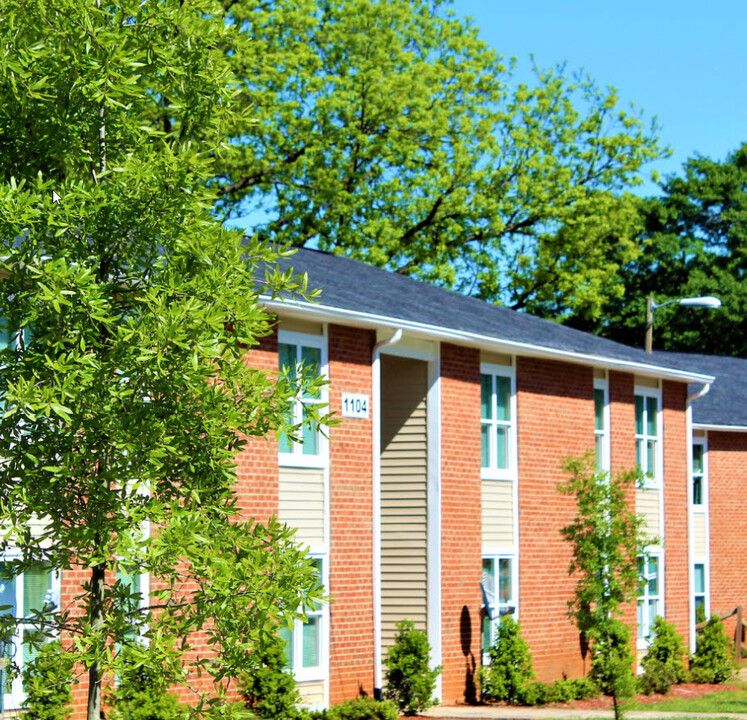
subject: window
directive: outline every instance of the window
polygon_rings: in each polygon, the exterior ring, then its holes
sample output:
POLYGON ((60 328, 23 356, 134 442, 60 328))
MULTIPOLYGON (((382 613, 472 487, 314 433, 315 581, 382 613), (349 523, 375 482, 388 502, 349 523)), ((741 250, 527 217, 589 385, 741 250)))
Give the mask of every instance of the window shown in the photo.
POLYGON ((699 612, 702 608, 703 618, 707 619, 709 615, 709 611, 707 599, 708 597, 706 589, 706 567, 705 563, 695 563, 693 569, 693 587, 694 607, 696 623, 698 622, 699 612))
POLYGON ((482 366, 481 383, 481 418, 482 462, 483 476, 498 478, 512 478, 515 466, 514 452, 515 430, 515 395, 513 371, 509 368, 497 366, 482 366))
POLYGON ((660 447, 659 408, 659 396, 657 390, 640 394, 638 390, 635 399, 636 464, 643 472, 647 487, 657 487, 660 481, 659 462, 660 447))
POLYGON ((494 644, 496 633, 496 627, 502 617, 506 615, 517 617, 517 606, 515 580, 515 560, 513 556, 483 557, 482 571, 483 615, 482 631, 483 663, 487 660, 487 650, 494 644))
MULTIPOLYGON (((279 437, 279 456, 281 464, 292 465, 321 466, 324 461, 324 438, 317 424, 307 422, 309 406, 327 403, 326 392, 318 392, 314 394, 304 394, 294 402, 290 411, 290 421, 296 425, 301 425, 299 441, 295 442, 285 435, 279 437)), ((314 378, 324 373, 326 363, 324 338, 315 336, 306 336, 295 333, 283 333, 281 330, 278 351, 280 369, 286 371, 290 379, 295 381, 299 376, 299 372, 302 367, 310 371, 314 378)))
POLYGON ((137 637, 143 629, 142 623, 144 619, 144 615, 135 615, 136 611, 146 609, 149 603, 148 578, 148 574, 132 574, 117 568, 117 580, 127 592, 129 597, 123 600, 123 609, 128 613, 132 614, 131 629, 125 636, 129 640, 137 637))
POLYGON ((597 472, 610 471, 609 446, 608 386, 606 380, 594 380, 595 435, 595 455, 597 472))
POLYGON ((692 488, 691 495, 693 508, 697 510, 705 510, 706 481, 705 464, 705 442, 696 440, 692 444, 692 488))
POLYGON ((661 605, 660 570, 660 558, 657 554, 638 557, 638 567, 640 582, 640 590, 637 604, 638 642, 639 647, 647 647, 653 638, 652 629, 654 619, 662 613, 661 605))
MULTIPOLYGON (((327 606, 320 604, 316 604, 312 610, 307 610, 307 622, 296 620, 292 630, 284 625, 280 626, 279 635, 285 642, 287 661, 287 667, 291 669, 297 681, 324 679, 326 675, 326 658, 327 606)), ((312 560, 320 583, 326 588, 325 563, 322 558, 317 557, 312 560)))
MULTIPOLYGON (((52 611, 59 605, 59 575, 51 571, 50 567, 45 565, 29 568, 22 574, 10 579, 12 572, 11 564, 7 561, 0 563, 0 607, 4 607, 1 613, 14 616, 18 621, 9 645, 4 648, 4 656, 21 669, 33 660, 39 649, 31 646, 31 638, 39 628, 33 621, 36 613, 52 611)), ((7 709, 20 707, 25 697, 22 685, 22 678, 18 676, 8 683, 4 689, 3 706, 7 709)))

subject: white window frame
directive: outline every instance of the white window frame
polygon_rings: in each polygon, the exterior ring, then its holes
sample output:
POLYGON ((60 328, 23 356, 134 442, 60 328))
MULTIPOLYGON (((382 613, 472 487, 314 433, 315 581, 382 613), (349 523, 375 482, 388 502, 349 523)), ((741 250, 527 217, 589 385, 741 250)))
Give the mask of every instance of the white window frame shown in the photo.
MULTIPOLYGON (((317 431, 317 454, 311 455, 303 453, 303 442, 291 443, 291 452, 278 451, 278 462, 280 466, 291 467, 325 468, 328 463, 328 439, 320 427, 317 431)), ((281 330, 278 333, 278 344, 287 344, 297 346, 297 359, 302 346, 315 348, 320 350, 320 376, 328 378, 327 335, 315 335, 281 330)), ((329 404, 329 393, 326 385, 320 392, 320 397, 310 402, 298 398, 292 403, 293 423, 300 424, 303 416, 304 403, 324 406, 329 404)), ((278 355, 278 370, 280 364, 278 355)))
POLYGON ((644 486, 648 489, 658 489, 662 487, 663 469, 663 428, 662 399, 661 390, 657 389, 637 386, 635 390, 635 397, 642 397, 644 414, 643 419, 643 433, 638 433, 634 424, 636 451, 639 442, 643 442, 643 451, 640 459, 645 462, 645 466, 635 463, 644 473, 644 486), (648 434, 648 399, 654 399, 656 403, 656 424, 657 432, 656 436, 648 434), (650 440, 655 440, 654 470, 648 467, 648 458, 647 445, 650 440))
MULTIPOLYGON (((483 553, 482 562, 490 561, 494 563, 493 577, 494 581, 493 596, 493 603, 490 607, 485 604, 486 599, 484 596, 483 608, 488 616, 490 624, 490 645, 482 648, 482 658, 483 664, 487 664, 489 660, 488 655, 488 649, 494 644, 498 625, 502 616, 500 611, 502 607, 508 608, 513 606, 514 610, 510 615, 518 622, 519 616, 518 570, 518 554, 512 551, 503 552, 499 551, 492 553, 483 553), (500 560, 509 560, 511 564, 511 597, 509 601, 502 601, 497 597, 500 585, 500 560)), ((483 627, 481 623, 481 644, 483 637, 483 627)))
POLYGON ((657 616, 665 617, 664 560, 664 555, 660 548, 649 549, 638 558, 644 560, 644 582, 637 597, 637 616, 639 604, 644 603, 645 611, 643 615, 643 623, 637 621, 637 646, 639 650, 647 650, 653 639, 651 635, 651 627, 654 620, 649 617, 648 606, 650 600, 656 600, 657 604, 657 616), (649 595, 648 581, 652 577, 649 573, 649 564, 651 560, 655 560, 657 564, 657 576, 658 592, 654 595, 649 595))
POLYGON ((483 363, 480 367, 480 392, 482 387, 482 376, 487 375, 491 377, 491 387, 492 419, 488 421, 481 416, 480 425, 480 432, 482 438, 482 426, 490 424, 488 457, 490 464, 486 467, 481 467, 481 478, 493 480, 515 480, 517 475, 517 411, 515 366, 496 365, 483 363), (495 376, 509 379, 510 385, 509 411, 510 415, 509 421, 500 421, 496 420, 497 410, 497 402, 495 388, 495 376), (508 428, 507 448, 508 458, 508 468, 497 468, 496 463, 497 458, 496 439, 496 429, 499 425, 508 428))
POLYGON ((697 622, 697 618, 696 605, 695 601, 697 596, 703 596, 704 600, 704 608, 706 620, 710 617, 711 612, 710 595, 710 564, 706 558, 694 558, 692 565, 692 578, 693 576, 691 601, 692 605, 692 627, 694 628, 697 622), (704 590, 701 594, 695 591, 695 578, 696 576, 695 569, 697 565, 702 565, 704 570, 704 590))
POLYGON ((593 385, 594 393, 594 412, 595 456, 597 471, 610 473, 611 469, 610 413, 609 388, 609 383, 607 379, 596 378, 593 385), (602 429, 596 429, 596 394, 597 390, 603 392, 603 425, 602 429), (597 438, 601 438, 602 458, 596 458, 597 438))
MULTIPOLYGON (((6 711, 20 709, 26 697, 23 689, 22 676, 20 672, 13 680, 11 684, 11 691, 7 694, 4 687, 0 688, 0 692, 3 692, 3 707, 6 711)), ((60 609, 61 597, 61 574, 59 569, 51 569, 51 575, 50 600, 55 603, 56 608, 60 609)), ((16 661, 18 651, 23 645, 23 631, 34 626, 18 622, 12 640, 13 649, 13 657, 8 659, 9 664, 16 661)), ((16 601, 16 613, 23 613, 24 591, 23 573, 22 573, 14 578, 16 601)), ((20 558, 20 553, 11 550, 0 557, 0 562, 11 562, 20 558)), ((4 683, 7 669, 3 673, 4 683)))
MULTIPOLYGON (((324 681, 328 680, 329 668, 328 654, 329 650, 329 603, 323 603, 317 610, 306 610, 307 617, 317 617, 320 624, 319 641, 319 663, 317 667, 303 668, 303 631, 304 621, 296 619, 292 627, 290 641, 292 645, 292 662, 289 667, 297 682, 324 681)), ((321 581, 326 593, 329 586, 329 561, 327 555, 317 554, 311 554, 308 559, 321 561, 322 570, 321 581)))
POLYGON ((701 487, 701 503, 697 504, 694 501, 694 486, 696 474, 694 463, 694 456, 692 459, 690 485, 689 489, 691 506, 694 513, 707 513, 708 503, 708 456, 707 439, 704 437, 695 437, 692 439, 691 454, 695 446, 701 447, 703 455, 702 460, 701 487))

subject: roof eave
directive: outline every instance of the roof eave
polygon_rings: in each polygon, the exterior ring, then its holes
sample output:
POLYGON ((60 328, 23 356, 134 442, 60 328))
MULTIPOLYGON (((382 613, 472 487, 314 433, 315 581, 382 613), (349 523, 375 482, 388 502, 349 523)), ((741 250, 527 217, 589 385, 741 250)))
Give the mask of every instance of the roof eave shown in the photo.
POLYGON ((728 432, 747 432, 747 426, 743 425, 726 425, 711 423, 703 423, 693 422, 693 429, 709 431, 728 432))
POLYGON ((322 322, 346 322, 351 325, 373 329, 380 328, 402 329, 425 338, 450 341, 482 349, 534 357, 566 360, 601 368, 634 372, 641 375, 694 383, 710 383, 716 380, 713 376, 601 356, 501 339, 492 336, 457 330, 405 320, 314 303, 260 296, 261 303, 274 311, 300 316, 322 322))

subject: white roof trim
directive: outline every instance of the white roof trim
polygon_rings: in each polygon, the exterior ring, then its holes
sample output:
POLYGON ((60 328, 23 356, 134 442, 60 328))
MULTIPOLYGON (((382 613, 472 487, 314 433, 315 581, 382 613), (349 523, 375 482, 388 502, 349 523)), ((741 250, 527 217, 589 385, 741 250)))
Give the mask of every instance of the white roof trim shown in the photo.
POLYGON ((323 322, 332 322, 346 320, 360 326, 375 328, 379 327, 400 328, 422 336, 460 343, 486 349, 544 358, 564 359, 602 368, 624 370, 654 377, 690 382, 711 383, 716 377, 636 362, 616 359, 603 356, 551 348, 497 338, 493 336, 452 329, 385 316, 311 303, 260 296, 260 301, 267 307, 275 311, 297 312, 323 322))
POLYGON ((747 432, 747 426, 731 425, 724 425, 693 422, 693 429, 710 431, 729 432, 747 432))

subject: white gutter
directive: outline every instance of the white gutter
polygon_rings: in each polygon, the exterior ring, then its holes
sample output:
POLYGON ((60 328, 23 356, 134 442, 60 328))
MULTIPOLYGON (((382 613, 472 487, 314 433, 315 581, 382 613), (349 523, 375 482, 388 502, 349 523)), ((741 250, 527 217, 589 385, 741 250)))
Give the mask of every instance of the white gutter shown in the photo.
POLYGON ((371 403, 372 419, 372 570, 373 604, 374 664, 374 699, 383 699, 382 646, 382 614, 381 591, 382 584, 381 567, 381 372, 380 353, 382 349, 400 341, 404 331, 399 327, 391 337, 376 344, 372 351, 372 399, 371 403))
POLYGON ((747 432, 747 426, 741 425, 724 425, 693 422, 693 428, 699 430, 726 432, 747 432))
POLYGON ((384 316, 294 300, 280 300, 260 295, 260 301, 272 311, 296 313, 323 322, 347 322, 363 327, 401 329, 426 338, 443 340, 508 354, 518 354, 533 357, 567 360, 596 367, 631 372, 658 378, 671 379, 693 383, 710 383, 716 380, 714 376, 695 373, 639 362, 616 359, 592 354, 551 348, 515 341, 498 339, 493 336, 442 327, 384 316))

